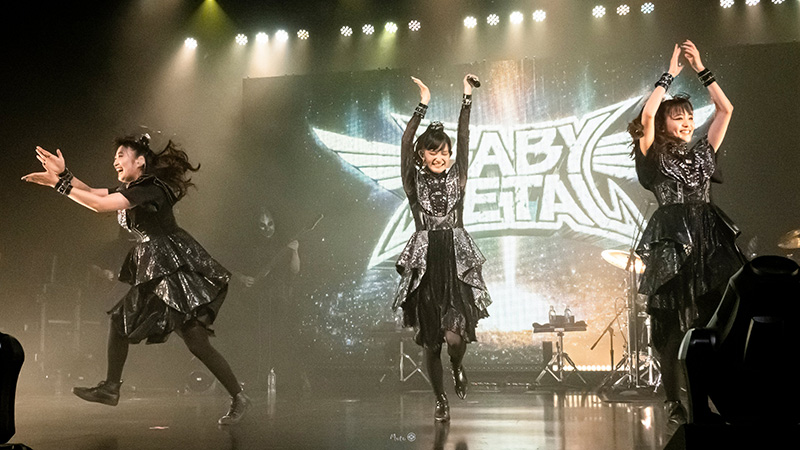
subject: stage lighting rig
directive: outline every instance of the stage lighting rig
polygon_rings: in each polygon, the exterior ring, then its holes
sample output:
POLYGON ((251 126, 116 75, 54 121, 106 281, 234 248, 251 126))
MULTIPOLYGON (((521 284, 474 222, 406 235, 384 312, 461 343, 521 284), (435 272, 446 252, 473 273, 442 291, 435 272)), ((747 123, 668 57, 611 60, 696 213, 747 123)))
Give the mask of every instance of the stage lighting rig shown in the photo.
POLYGON ((421 26, 421 24, 420 22, 416 20, 413 20, 409 22, 408 26, 409 30, 413 31, 417 31, 420 30, 421 26))
POLYGON ((537 22, 541 22, 545 20, 546 16, 546 12, 543 10, 535 10, 532 16, 533 20, 537 22))
POLYGON ((464 19, 464 26, 471 29, 476 27, 477 25, 477 20, 474 16, 469 16, 464 19))
POLYGON ((646 2, 648 3, 644 3, 641 7, 641 12, 644 14, 649 14, 653 12, 655 8, 654 4, 650 2, 646 2))
POLYGON ((353 31, 351 27, 347 26, 342 26, 340 30, 340 32, 343 36, 348 37, 352 35, 353 33, 353 31))
POLYGON ((626 4, 624 4, 617 7, 616 11, 618 15, 622 16, 627 15, 630 11, 630 7, 626 4))
POLYGON ((499 24, 500 20, 499 16, 496 14, 490 14, 487 18, 487 24, 491 26, 495 26, 499 24))
POLYGON ((593 8, 592 13, 592 14, 595 18, 599 18, 604 16, 606 12, 606 10, 604 6, 598 5, 593 8))
POLYGON ((243 46, 247 44, 248 40, 247 36, 244 34, 237 34, 235 38, 235 41, 238 45, 243 46))
POLYGON ((193 38, 189 37, 184 42, 185 47, 190 49, 194 49, 197 48, 198 44, 197 40, 193 38))
POLYGON ((524 17, 522 13, 518 11, 514 11, 510 16, 510 22, 513 24, 519 24, 523 22, 524 17))

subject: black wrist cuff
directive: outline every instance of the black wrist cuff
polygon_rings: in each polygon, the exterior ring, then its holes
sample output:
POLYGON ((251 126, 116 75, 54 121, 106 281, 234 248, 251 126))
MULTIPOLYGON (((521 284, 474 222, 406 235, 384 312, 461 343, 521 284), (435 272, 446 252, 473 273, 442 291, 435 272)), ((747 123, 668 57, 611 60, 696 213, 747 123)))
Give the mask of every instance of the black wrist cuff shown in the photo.
POLYGON ((415 115, 419 115, 423 119, 429 106, 420 102, 416 107, 414 113, 415 115))

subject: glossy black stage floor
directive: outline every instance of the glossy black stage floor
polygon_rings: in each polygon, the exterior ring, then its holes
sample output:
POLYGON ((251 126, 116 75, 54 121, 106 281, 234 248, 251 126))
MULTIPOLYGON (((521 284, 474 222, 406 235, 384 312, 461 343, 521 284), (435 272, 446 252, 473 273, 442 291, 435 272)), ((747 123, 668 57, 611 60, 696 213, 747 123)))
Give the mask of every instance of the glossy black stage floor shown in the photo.
POLYGON ((300 395, 292 399, 277 395, 274 402, 265 394, 254 393, 255 405, 243 422, 235 426, 219 427, 215 421, 227 410, 228 399, 217 392, 191 395, 163 392, 123 392, 123 398, 117 407, 86 403, 69 394, 48 396, 21 393, 17 400, 17 432, 11 442, 23 443, 35 450, 211 449, 216 450, 284 449, 574 449, 663 449, 674 430, 669 429, 660 399, 624 403, 602 401, 592 393, 539 391, 519 387, 489 390, 474 386, 465 401, 450 393, 452 421, 448 424, 435 424, 433 420, 433 397, 430 391, 372 391, 359 394, 300 395))

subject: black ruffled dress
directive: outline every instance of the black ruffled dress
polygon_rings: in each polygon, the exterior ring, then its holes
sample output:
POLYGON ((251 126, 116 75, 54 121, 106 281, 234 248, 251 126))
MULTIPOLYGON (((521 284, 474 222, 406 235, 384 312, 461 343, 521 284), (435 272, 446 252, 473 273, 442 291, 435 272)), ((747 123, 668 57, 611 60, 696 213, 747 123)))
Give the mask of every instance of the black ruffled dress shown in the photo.
POLYGON ((121 226, 135 234, 138 242, 129 252, 119 274, 119 280, 132 285, 127 294, 109 311, 113 326, 133 344, 146 339, 148 344, 165 342, 171 332, 189 322, 196 320, 213 334, 211 326, 226 297, 230 273, 209 255, 206 251, 192 236, 177 226, 172 209, 178 198, 168 185, 152 175, 146 175, 133 182, 116 189, 130 201, 132 208, 118 211, 118 220, 121 226))
POLYGON ((418 345, 434 347, 443 343, 445 330, 455 332, 467 342, 476 342, 475 329, 479 319, 488 317, 487 308, 491 301, 482 276, 482 265, 486 260, 463 226, 464 196, 467 178, 470 104, 464 103, 459 117, 456 162, 445 173, 437 174, 416 166, 414 155, 414 137, 423 115, 418 111, 412 116, 403 135, 401 147, 401 168, 403 184, 415 222, 416 229, 396 262, 396 268, 401 277, 392 308, 403 308, 404 325, 417 329, 415 340, 418 345))
POLYGON ((645 270, 640 280, 639 292, 648 296, 647 311, 653 318, 653 338, 656 348, 663 347, 670 332, 664 322, 678 322, 682 333, 710 318, 729 279, 744 264, 745 259, 734 242, 740 231, 727 216, 711 200, 711 182, 716 166, 716 153, 705 136, 690 147, 684 143, 671 143, 658 152, 653 147, 645 157, 637 147, 635 158, 638 177, 641 184, 655 194, 659 206, 649 221, 636 250, 645 265, 645 270))

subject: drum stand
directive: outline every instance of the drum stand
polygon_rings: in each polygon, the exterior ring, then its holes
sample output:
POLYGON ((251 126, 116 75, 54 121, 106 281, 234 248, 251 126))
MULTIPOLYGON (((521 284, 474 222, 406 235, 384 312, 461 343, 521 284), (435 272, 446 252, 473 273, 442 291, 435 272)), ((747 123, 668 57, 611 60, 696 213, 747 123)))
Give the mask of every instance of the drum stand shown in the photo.
POLYGON ((545 366, 536 379, 534 384, 539 384, 542 379, 546 374, 550 374, 558 383, 563 383, 569 375, 565 376, 564 373, 565 361, 572 367, 573 373, 577 375, 584 384, 587 384, 586 380, 581 375, 576 365, 566 352, 564 351, 563 342, 564 331, 558 329, 557 334, 558 338, 557 345, 557 350, 553 355, 550 361, 545 366), (557 371, 552 370, 554 365, 557 369, 557 371))
POLYGON ((638 319, 640 313, 637 311, 636 298, 637 275, 635 270, 629 270, 629 280, 627 288, 627 305, 628 339, 626 351, 622 358, 603 381, 600 389, 609 388, 613 391, 625 390, 634 393, 641 392, 650 395, 654 394, 660 385, 661 381, 660 365, 653 354, 653 350, 651 345, 650 318, 646 313, 641 313, 645 318, 646 357, 641 355, 638 319), (609 385, 616 375, 623 372, 621 377, 609 385))
POLYGON ((403 339, 401 337, 400 342, 399 367, 399 378, 401 382, 407 382, 413 375, 418 374, 421 376, 430 384, 430 380, 421 368, 422 364, 415 361, 412 356, 405 352, 403 339), (406 372, 405 364, 406 359, 411 365, 412 369, 407 375, 406 372))

